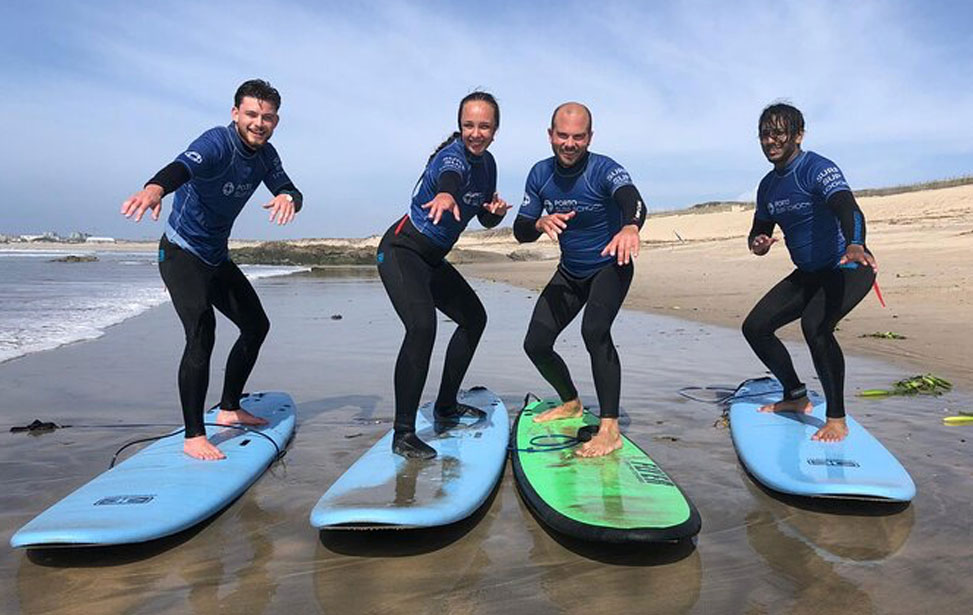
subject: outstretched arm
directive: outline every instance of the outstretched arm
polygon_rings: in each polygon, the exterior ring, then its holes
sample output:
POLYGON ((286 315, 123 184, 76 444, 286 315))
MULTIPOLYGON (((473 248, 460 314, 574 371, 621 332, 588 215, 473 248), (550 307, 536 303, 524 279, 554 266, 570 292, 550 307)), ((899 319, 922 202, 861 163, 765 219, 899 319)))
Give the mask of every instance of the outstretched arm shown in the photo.
POLYGON ((128 218, 134 217, 134 222, 139 222, 147 210, 151 212, 152 220, 158 220, 161 212, 161 201, 164 196, 174 191, 191 179, 190 171, 185 165, 177 161, 173 161, 158 172, 145 184, 144 188, 127 199, 121 206, 121 214, 128 218))
POLYGON ((443 214, 447 212, 451 213, 457 222, 461 220, 461 213, 458 203, 462 186, 462 176, 456 171, 445 171, 440 174, 436 187, 437 193, 433 199, 420 207, 429 210, 427 217, 433 220, 433 224, 438 224, 443 214))
POLYGON ((292 182, 288 182, 278 188, 275 194, 275 198, 263 205, 263 208, 270 210, 270 221, 282 225, 286 224, 293 220, 302 207, 303 203, 303 194, 296 188, 292 182))
POLYGON ((481 210, 477 213, 477 217, 480 224, 486 228, 493 228, 502 220, 506 213, 510 209, 510 205, 495 192, 492 199, 489 203, 484 203, 481 210))

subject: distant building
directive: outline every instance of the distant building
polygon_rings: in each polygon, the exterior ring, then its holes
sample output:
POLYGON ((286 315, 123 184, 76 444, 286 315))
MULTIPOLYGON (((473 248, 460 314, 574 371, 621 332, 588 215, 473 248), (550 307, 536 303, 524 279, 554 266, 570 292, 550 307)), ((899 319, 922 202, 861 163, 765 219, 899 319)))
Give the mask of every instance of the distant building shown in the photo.
POLYGON ((112 237, 87 236, 84 243, 115 243, 116 239, 112 237))
POLYGON ((68 236, 67 241, 69 242, 76 243, 85 242, 90 235, 87 233, 78 231, 74 231, 68 236))

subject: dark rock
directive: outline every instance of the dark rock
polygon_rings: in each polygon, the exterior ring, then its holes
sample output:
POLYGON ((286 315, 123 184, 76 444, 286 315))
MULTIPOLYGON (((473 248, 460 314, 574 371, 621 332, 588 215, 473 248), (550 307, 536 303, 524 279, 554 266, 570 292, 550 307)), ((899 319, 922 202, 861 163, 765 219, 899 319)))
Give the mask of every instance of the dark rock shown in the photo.
POLYGON ((99 260, 97 256, 93 255, 69 255, 51 260, 48 262, 69 263, 96 262, 99 260))

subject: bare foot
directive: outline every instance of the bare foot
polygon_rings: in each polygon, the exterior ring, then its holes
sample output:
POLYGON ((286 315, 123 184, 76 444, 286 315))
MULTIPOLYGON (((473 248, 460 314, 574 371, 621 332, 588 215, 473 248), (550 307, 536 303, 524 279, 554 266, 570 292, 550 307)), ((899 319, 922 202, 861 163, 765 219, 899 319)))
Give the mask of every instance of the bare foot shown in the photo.
POLYGON ((534 417, 533 420, 536 423, 541 423, 556 420, 571 418, 577 418, 583 415, 583 405, 578 397, 546 411, 534 417))
POLYGON ((830 442, 839 442, 846 438, 849 432, 845 418, 828 418, 825 425, 818 430, 811 438, 813 441, 830 442))
POLYGON ((232 410, 223 410, 221 409, 217 415, 216 422, 222 424, 262 425, 269 424, 266 419, 256 416, 242 409, 232 410))
POLYGON ((757 411, 762 412, 790 412, 810 414, 813 409, 813 403, 805 396, 794 400, 785 400, 771 404, 764 405, 757 411))
POLYGON ((218 460, 225 459, 226 455, 221 452, 218 448, 208 441, 205 435, 188 438, 184 439, 184 453, 194 458, 204 460, 218 460))
POLYGON ((617 419, 601 419, 598 431, 590 440, 582 445, 575 453, 578 457, 597 457, 607 455, 621 448, 623 444, 620 434, 617 419))

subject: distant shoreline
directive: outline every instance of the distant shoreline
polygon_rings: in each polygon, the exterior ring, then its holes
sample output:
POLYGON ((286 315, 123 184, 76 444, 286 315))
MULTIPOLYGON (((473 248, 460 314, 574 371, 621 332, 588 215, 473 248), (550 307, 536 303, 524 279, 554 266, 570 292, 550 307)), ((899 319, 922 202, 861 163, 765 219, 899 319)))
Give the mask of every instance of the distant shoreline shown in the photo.
MULTIPOLYGON (((973 301, 969 293, 973 278, 973 178, 958 185, 927 190, 902 190, 893 195, 860 197, 860 203, 868 221, 868 242, 880 266, 878 280, 888 307, 883 309, 872 294, 840 324, 839 337, 845 350, 881 357, 916 373, 933 371, 966 388, 973 388, 973 367, 969 360, 969 340, 973 339, 973 301), (860 336, 889 331, 906 337, 902 340, 879 339, 860 336)), ((643 244, 634 282, 624 307, 737 328, 756 301, 793 268, 782 243, 765 258, 754 257, 746 250, 745 239, 752 220, 752 210, 740 204, 722 204, 691 210, 651 215, 641 233, 643 244)), ((517 244, 509 227, 465 232, 448 257, 471 275, 539 290, 553 272, 559 255, 558 246, 545 237, 532 244, 517 244)), ((363 238, 306 239, 270 242, 231 240, 231 253, 235 261, 244 264, 295 265, 317 267, 373 265, 379 236, 363 238)), ((69 253, 155 251, 157 241, 127 241, 110 244, 0 244, 0 250, 43 250, 69 253)), ((792 324, 781 331, 786 338, 801 339, 799 328, 792 324)))

